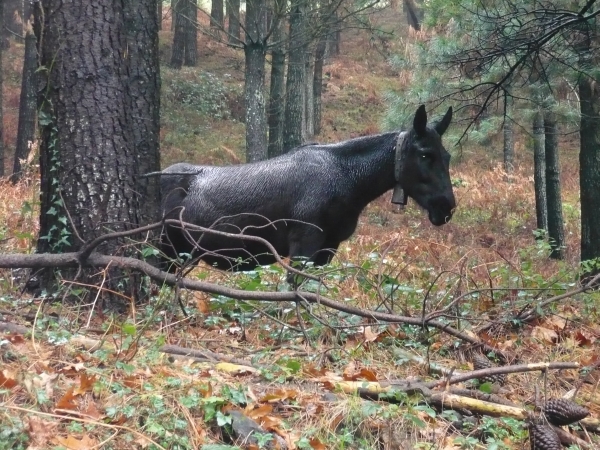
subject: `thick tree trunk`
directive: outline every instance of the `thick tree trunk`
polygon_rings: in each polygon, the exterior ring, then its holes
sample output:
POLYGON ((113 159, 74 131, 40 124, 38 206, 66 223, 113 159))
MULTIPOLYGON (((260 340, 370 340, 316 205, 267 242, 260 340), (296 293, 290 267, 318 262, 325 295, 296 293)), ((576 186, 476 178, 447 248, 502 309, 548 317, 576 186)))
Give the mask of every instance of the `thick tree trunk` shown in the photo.
POLYGON ((170 63, 170 67, 176 69, 180 69, 183 65, 186 40, 186 23, 188 22, 185 16, 187 10, 188 0, 175 0, 172 4, 172 11, 174 27, 174 32, 172 48, 172 53, 170 63))
POLYGON ((246 162, 252 162, 267 159, 267 124, 264 93, 265 85, 266 39, 266 4, 261 0, 246 0, 246 21, 245 66, 245 96, 246 112, 245 116, 246 124, 246 162))
MULTIPOLYGON (((581 260, 586 261, 600 258, 600 207, 600 91, 597 87, 597 81, 582 75, 578 83, 581 115, 580 128, 580 154, 579 158, 580 170, 581 231, 581 260)), ((600 265, 595 272, 600 272, 600 265)))
POLYGON ((534 184, 536 208, 536 217, 537 229, 548 231, 548 227, 546 175, 544 119, 542 111, 538 110, 535 115, 533 121, 533 135, 534 157, 534 184))
POLYGON ((185 38, 184 61, 185 66, 195 67, 197 64, 197 44, 198 34, 197 19, 198 9, 196 0, 185 0, 187 3, 187 13, 185 21, 184 19, 185 27, 185 38))
POLYGON ((313 82, 314 110, 314 134, 317 135, 321 133, 322 119, 322 95, 323 75, 323 71, 327 38, 328 34, 324 33, 320 37, 315 50, 315 62, 313 82))
POLYGON ((558 129, 555 115, 551 110, 546 110, 544 116, 545 140, 546 176, 547 192, 548 226, 548 236, 550 245, 552 249, 550 257, 554 259, 564 259, 564 230, 562 210, 562 205, 560 181, 560 172, 558 142, 558 129))
POLYGON ((162 30, 163 12, 163 0, 158 0, 157 3, 157 14, 158 26, 158 30, 162 30))
MULTIPOLYGON (((88 0, 84 1, 62 0, 48 0, 41 3, 36 19, 43 22, 37 26, 40 64, 49 70, 40 73, 44 78, 45 89, 40 92, 40 149, 41 191, 40 236, 37 247, 38 253, 76 251, 85 243, 108 231, 129 229, 142 223, 149 212, 143 208, 155 208, 156 197, 147 198, 139 194, 151 192, 150 188, 141 182, 140 171, 157 166, 157 148, 151 137, 136 135, 134 130, 144 116, 157 118, 157 109, 142 100, 159 94, 152 91, 152 86, 158 86, 157 69, 149 70, 141 65, 153 60, 157 42, 155 32, 157 24, 155 0, 88 0), (145 23, 145 14, 154 16, 152 23, 145 23), (142 161, 154 154, 154 163, 142 161), (135 38, 138 46, 130 46, 135 38), (140 51, 143 55, 131 55, 140 51)), ((98 250, 109 255, 133 251, 131 245, 117 240, 104 243, 98 250)), ((106 272, 109 278, 104 286, 117 290, 119 282, 126 285, 129 278, 119 280, 120 271, 109 268, 106 272)), ((131 290, 136 292, 140 285, 131 283, 131 290)), ((75 274, 62 271, 61 277, 69 277, 75 274)), ((78 277, 92 276, 84 270, 78 277)), ((50 283, 54 274, 43 278, 50 283)))
POLYGON ((286 152, 295 147, 302 144, 303 140, 302 129, 304 115, 305 75, 305 54, 304 11, 301 4, 294 4, 290 14, 290 30, 289 49, 288 66, 286 86, 286 99, 284 125, 284 151, 286 152))
POLYGON ((211 8, 210 27, 219 30, 223 30, 223 17, 224 7, 223 0, 211 0, 211 8))
POLYGON ((240 0, 228 0, 226 4, 227 15, 228 19, 228 43, 236 45, 240 44, 240 0))
MULTIPOLYGON (((126 24, 129 53, 128 96, 131 100, 133 127, 134 148, 138 159, 138 173, 143 174, 160 171, 159 135, 160 131, 160 79, 158 41, 158 26, 160 20, 155 7, 157 0, 126 0, 126 24)), ((137 223, 151 223, 161 216, 159 178, 155 177, 138 178, 137 197, 137 209, 140 215, 137 223)))
POLYGON ((285 23, 284 19, 275 19, 279 21, 274 25, 274 29, 272 37, 273 46, 271 52, 270 96, 269 96, 268 119, 268 157, 271 158, 279 155, 283 153, 283 117, 285 109, 285 51, 284 47, 285 35, 283 28, 285 23))
POLYGON ((25 50, 22 74, 17 137, 16 147, 13 166, 13 173, 11 176, 11 182, 15 183, 22 177, 22 161, 26 160, 30 152, 31 145, 35 139, 35 135, 37 116, 37 78, 36 74, 37 66, 37 59, 36 38, 32 30, 28 30, 25 39, 25 50))

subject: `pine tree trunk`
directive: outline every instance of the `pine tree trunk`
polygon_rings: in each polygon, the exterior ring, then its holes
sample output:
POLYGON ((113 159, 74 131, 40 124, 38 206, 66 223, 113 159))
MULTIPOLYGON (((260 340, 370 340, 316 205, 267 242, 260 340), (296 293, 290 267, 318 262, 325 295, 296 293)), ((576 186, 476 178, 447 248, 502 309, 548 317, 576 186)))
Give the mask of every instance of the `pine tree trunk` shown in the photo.
POLYGON ((22 72, 21 87, 19 110, 19 117, 16 147, 11 182, 16 183, 21 177, 22 161, 27 159, 30 151, 31 144, 35 139, 37 104, 37 79, 36 75, 37 65, 37 59, 36 38, 32 30, 26 32, 24 60, 22 72))
POLYGON ((211 2, 210 25, 210 27, 219 30, 223 30, 223 17, 224 7, 223 0, 212 0, 211 2))
POLYGON ((339 21, 339 14, 337 8, 333 14, 332 22, 332 26, 333 32, 328 35, 328 42, 326 52, 328 57, 338 56, 340 54, 341 36, 341 25, 339 21))
POLYGON ((551 110, 546 110, 544 116, 545 140, 546 175, 548 215, 548 234, 549 240, 552 250, 550 257, 554 259, 564 259, 564 232, 560 178, 560 171, 558 141, 558 129, 555 115, 551 110))
POLYGON ((271 62, 270 89, 268 113, 268 157, 272 158, 283 153, 283 117, 285 109, 285 65, 284 32, 283 27, 285 23, 284 19, 275 19, 279 22, 274 25, 274 29, 272 39, 274 46, 271 51, 271 62))
POLYGON ((197 19, 198 9, 196 0, 185 0, 187 4, 187 10, 186 19, 184 20, 185 26, 185 38, 184 61, 185 66, 195 67, 197 64, 197 42, 198 36, 197 19))
POLYGON ((240 43, 240 0, 228 0, 226 4, 227 13, 228 21, 228 43, 236 45, 240 43))
POLYGON ((315 66, 314 53, 307 52, 306 56, 305 71, 305 112, 303 122, 303 141, 313 137, 315 133, 314 130, 314 68, 315 66))
POLYGON ((162 30, 163 14, 163 0, 158 0, 157 3, 157 14, 158 26, 158 30, 162 30))
MULTIPOLYGON (((157 0, 126 0, 126 18, 129 55, 129 67, 128 96, 131 100, 134 146, 135 152, 138 156, 137 169, 141 175, 160 170, 159 136, 160 132, 160 84, 158 26, 160 20, 155 7, 157 0)), ((137 223, 150 223, 156 221, 161 216, 160 203, 160 189, 158 177, 139 178, 136 199, 140 216, 137 223)))
POLYGON ((315 52, 315 62, 313 82, 314 107, 314 134, 317 135, 321 133, 322 121, 322 95, 323 75, 323 71, 327 38, 328 34, 324 33, 320 37, 317 44, 315 52))
MULTIPOLYGON (((596 85, 596 81, 581 74, 578 84, 581 117, 580 122, 580 154, 579 158, 580 174, 581 229, 581 261, 595 260, 600 257, 600 204, 600 91, 596 85)), ((596 66, 596 61, 590 60, 593 53, 590 40, 583 47, 578 49, 580 53, 580 65, 584 71, 589 70, 596 66)), ((600 265, 596 265, 596 269, 587 275, 593 275, 600 272, 600 265)))
POLYGON ((503 129, 504 141, 503 153, 504 159, 504 170, 507 174, 511 174, 514 169, 514 138, 513 123, 510 117, 512 114, 512 99, 508 97, 505 97, 506 106, 505 107, 505 113, 506 115, 504 119, 503 129))
MULTIPOLYGON (((142 98, 154 103, 159 95, 150 86, 158 86, 158 68, 150 71, 140 65, 149 61, 159 49, 145 46, 156 46, 156 4, 154 0, 89 0, 76 2, 72 0, 48 0, 39 3, 36 19, 42 21, 43 39, 38 39, 40 64, 50 70, 41 72, 46 87, 39 96, 41 194, 40 233, 37 248, 38 253, 76 251, 85 243, 109 231, 121 231, 140 225, 148 213, 143 208, 156 208, 156 198, 140 197, 140 193, 148 193, 150 189, 141 182, 140 171, 157 165, 157 147, 155 142, 145 142, 133 131, 146 114, 157 120, 157 108, 150 106, 151 111, 143 111, 149 105, 136 94, 143 90, 142 98), (140 14, 154 14, 153 22, 146 23, 140 14), (138 76, 153 78, 148 87, 138 76), (143 160, 154 154, 154 165, 143 160), (127 45, 138 39, 139 47, 127 45), (124 57, 124 48, 129 48, 128 55, 124 57), (134 55, 142 48, 143 55, 134 55)), ((121 292, 131 278, 115 268, 107 268, 104 286, 121 292)), ((106 254, 120 255, 135 251, 132 245, 117 239, 106 242, 96 250, 106 254)), ((94 284, 96 271, 83 270, 77 273, 81 282, 94 284)), ((131 282, 131 295, 137 299, 139 284, 131 282)), ((48 273, 43 278, 49 288, 56 274, 48 273)), ((76 273, 63 270, 59 276, 71 278, 76 273)), ((113 295, 106 291, 106 297, 112 299, 113 295)))
POLYGON ((184 55, 186 43, 186 29, 187 19, 184 17, 187 9, 188 0, 175 0, 172 4, 173 12, 172 10, 174 25, 174 32, 170 65, 173 69, 181 69, 184 59, 184 55))
POLYGON ((285 153, 293 148, 302 144, 303 137, 302 134, 303 129, 305 82, 305 52, 303 39, 305 39, 304 26, 304 12, 300 4, 296 4, 291 11, 290 16, 290 30, 289 49, 288 66, 286 86, 286 101, 284 119, 284 140, 283 147, 285 153))
POLYGON ((3 61, 4 39, 4 2, 0 0, 0 177, 4 176, 5 172, 5 162, 4 137, 3 114, 3 67, 4 69, 3 61))
POLYGON ((265 85, 266 41, 266 4, 261 0, 246 0, 246 43, 244 48, 245 54, 245 98, 246 112, 245 116, 246 124, 246 162, 252 162, 267 159, 267 124, 264 93, 265 85))
POLYGON ((534 183, 536 210, 536 217, 537 229, 548 231, 548 225, 546 174, 545 144, 544 123, 544 119, 542 111, 538 110, 535 115, 533 121, 533 134, 534 156, 534 183))

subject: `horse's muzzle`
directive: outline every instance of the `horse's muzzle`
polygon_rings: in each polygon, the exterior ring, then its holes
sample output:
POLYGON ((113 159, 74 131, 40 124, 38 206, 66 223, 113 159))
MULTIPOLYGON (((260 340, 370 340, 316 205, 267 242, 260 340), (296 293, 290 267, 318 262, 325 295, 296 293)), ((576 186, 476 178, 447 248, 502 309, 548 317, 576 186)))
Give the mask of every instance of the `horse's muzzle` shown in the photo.
POLYGON ((428 202, 428 208, 427 208, 429 220, 433 225, 440 226, 446 224, 451 220, 456 204, 453 194, 451 197, 443 196, 435 197, 428 202))

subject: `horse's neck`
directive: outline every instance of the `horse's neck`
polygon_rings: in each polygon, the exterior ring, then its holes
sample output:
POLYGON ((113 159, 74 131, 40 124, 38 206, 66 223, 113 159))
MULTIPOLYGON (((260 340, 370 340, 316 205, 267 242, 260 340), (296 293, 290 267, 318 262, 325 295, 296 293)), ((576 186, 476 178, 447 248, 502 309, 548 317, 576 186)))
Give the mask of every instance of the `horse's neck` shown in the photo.
POLYGON ((394 174, 395 152, 395 146, 398 133, 386 133, 388 134, 372 137, 366 137, 359 148, 357 148, 352 158, 348 158, 348 170, 351 174, 352 179, 354 183, 354 194, 361 203, 363 207, 386 192, 394 187, 395 183, 394 174))

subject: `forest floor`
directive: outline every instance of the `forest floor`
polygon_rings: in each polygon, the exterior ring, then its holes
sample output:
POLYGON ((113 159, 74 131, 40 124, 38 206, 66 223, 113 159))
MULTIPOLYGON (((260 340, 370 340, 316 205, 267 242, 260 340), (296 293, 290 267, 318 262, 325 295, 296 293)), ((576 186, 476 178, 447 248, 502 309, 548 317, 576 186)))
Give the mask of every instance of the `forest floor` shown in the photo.
MULTIPOLYGON (((308 284, 301 288, 363 311, 391 312, 410 318, 441 311, 438 319, 462 333, 461 337, 433 328, 381 321, 318 304, 233 300, 227 296, 157 287, 149 304, 132 306, 122 315, 103 306, 100 290, 64 284, 86 300, 80 305, 25 294, 15 272, 0 271, 0 328, 10 331, 0 338, 0 449, 227 449, 231 448, 346 449, 529 449, 523 411, 537 418, 543 399, 573 395, 591 411, 591 420, 600 418, 599 293, 575 292, 579 286, 579 215, 577 150, 572 137, 561 139, 561 173, 567 254, 563 261, 550 260, 544 240, 534 240, 535 220, 531 140, 524 131, 516 137, 516 170, 510 175, 503 172, 500 134, 485 148, 469 144, 456 154, 450 169, 459 206, 450 224, 437 228, 412 201, 400 212, 390 203, 390 192, 371 204, 363 214, 357 231, 322 275, 322 286, 308 284), (481 351, 474 340, 499 350, 496 355, 483 351, 499 364, 501 353, 508 359, 502 364, 563 363, 575 369, 513 372, 504 383, 462 383, 428 391, 402 388, 406 379, 420 386, 445 378, 440 373, 473 371, 473 354, 481 351), (491 393, 515 407, 511 412, 478 411, 461 403, 457 411, 441 407, 438 397, 454 388, 470 388, 471 395, 491 393), (372 393, 387 383, 397 386, 378 398, 372 393), (248 426, 255 434, 245 443, 232 441, 246 436, 248 426), (523 321, 523 310, 533 312, 523 321)), ((244 127, 242 121, 243 53, 201 37, 198 67, 174 71, 163 65, 161 150, 164 165, 178 161, 223 164, 243 161, 244 127)), ((387 53, 402 52, 411 40, 423 38, 396 26, 405 20, 401 13, 386 13, 380 25, 396 32, 385 47, 372 42, 364 31, 352 29, 342 33, 341 55, 329 61, 323 102, 324 130, 315 140, 333 142, 380 131, 387 91, 407 89, 411 76, 389 66, 387 53)), ((36 248, 39 183, 34 163, 30 176, 15 186, 0 180, 0 253, 28 252, 36 248)), ((287 292, 284 271, 278 265, 243 274, 221 273, 202 264, 189 277, 245 291, 287 292)), ((10 148, 16 137, 22 47, 15 42, 4 58, 5 145, 10 148)), ((568 432, 598 449, 598 436, 578 426, 568 432)), ((161 62, 167 62, 172 34, 161 31, 161 62)))

